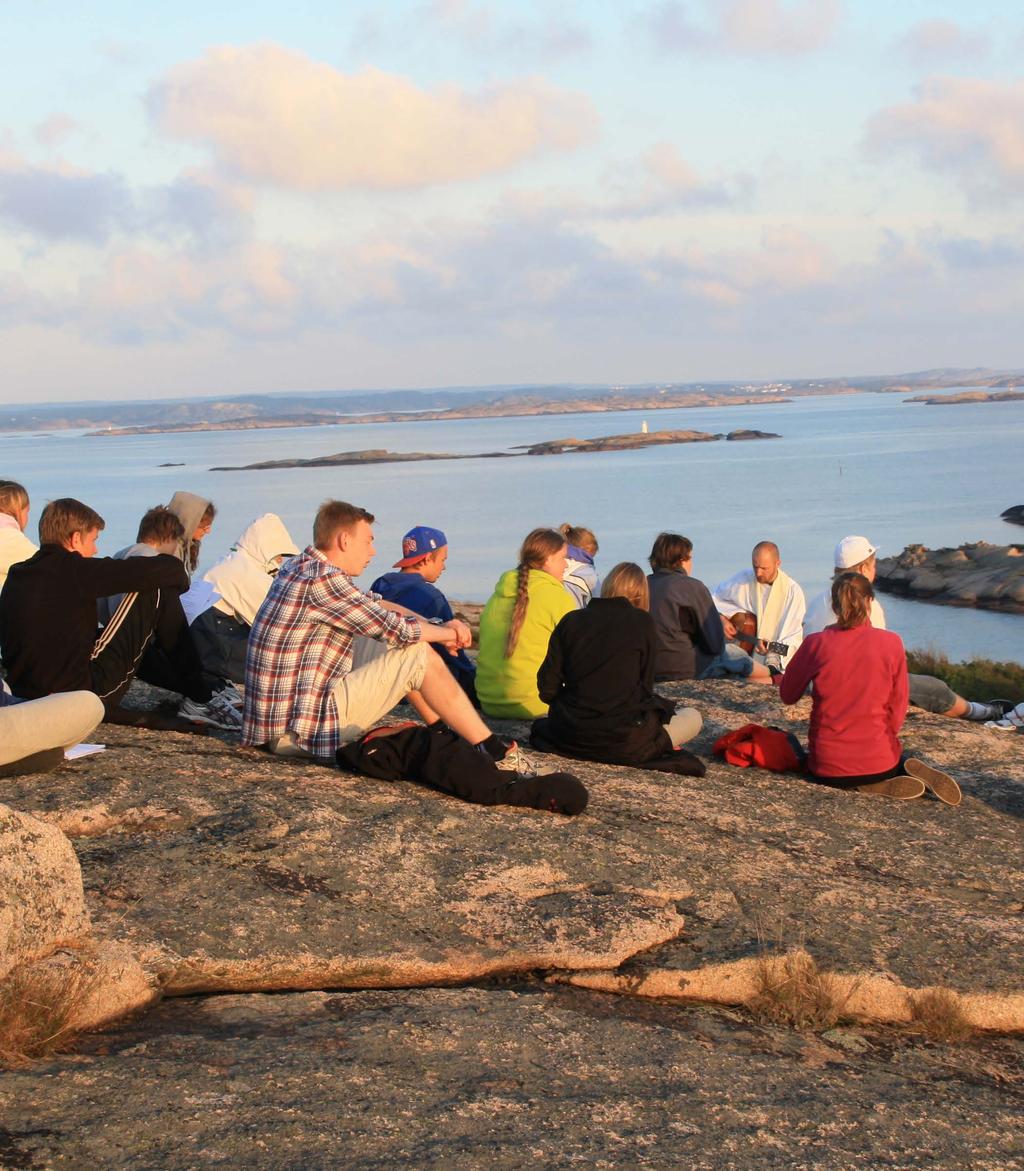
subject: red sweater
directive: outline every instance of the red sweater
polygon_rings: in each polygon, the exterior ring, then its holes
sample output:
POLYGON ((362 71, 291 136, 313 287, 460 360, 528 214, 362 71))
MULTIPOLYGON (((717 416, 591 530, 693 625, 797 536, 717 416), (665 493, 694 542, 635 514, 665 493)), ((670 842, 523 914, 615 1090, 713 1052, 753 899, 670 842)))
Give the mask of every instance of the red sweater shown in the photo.
POLYGON ((807 637, 791 659, 778 690, 783 703, 795 703, 813 681, 813 704, 808 737, 810 770, 818 776, 833 777, 871 775, 888 771, 898 764, 901 754, 898 733, 904 721, 908 704, 908 681, 905 652, 898 634, 865 625, 844 630, 834 625, 807 637))

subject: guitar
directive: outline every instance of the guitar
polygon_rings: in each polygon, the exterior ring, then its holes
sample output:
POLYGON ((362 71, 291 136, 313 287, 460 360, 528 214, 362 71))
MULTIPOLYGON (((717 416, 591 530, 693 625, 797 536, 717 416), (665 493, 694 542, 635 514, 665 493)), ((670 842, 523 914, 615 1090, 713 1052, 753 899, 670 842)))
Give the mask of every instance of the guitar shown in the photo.
POLYGON ((756 616, 748 611, 741 610, 730 615, 729 619, 736 629, 735 642, 745 653, 752 655, 757 639, 757 623, 756 616))

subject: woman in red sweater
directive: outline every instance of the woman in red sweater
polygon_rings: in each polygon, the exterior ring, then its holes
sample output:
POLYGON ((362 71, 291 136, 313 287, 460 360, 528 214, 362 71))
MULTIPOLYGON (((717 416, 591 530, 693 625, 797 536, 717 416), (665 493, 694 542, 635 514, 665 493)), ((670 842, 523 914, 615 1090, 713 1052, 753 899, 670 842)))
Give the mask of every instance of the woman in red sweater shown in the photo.
POLYGON ((903 754, 898 736, 906 715, 908 703, 908 680, 904 647, 899 635, 871 626, 870 609, 874 593, 871 583, 861 574, 853 572, 840 574, 832 585, 832 606, 837 623, 807 637, 789 664, 778 689, 783 703, 796 703, 813 682, 813 703, 808 736, 809 750, 808 769, 813 780, 830 786, 906 799, 921 796, 927 788, 946 804, 957 805, 962 797, 957 783, 945 774, 903 754))

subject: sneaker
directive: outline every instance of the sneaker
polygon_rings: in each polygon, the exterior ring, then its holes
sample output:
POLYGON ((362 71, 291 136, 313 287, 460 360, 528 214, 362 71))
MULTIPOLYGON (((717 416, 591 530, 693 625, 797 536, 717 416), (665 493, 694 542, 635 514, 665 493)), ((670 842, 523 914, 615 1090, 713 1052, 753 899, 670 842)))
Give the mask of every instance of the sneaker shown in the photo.
POLYGON ((853 787, 855 792, 864 794, 885 796, 898 800, 911 800, 922 796, 926 790, 925 782, 914 777, 901 775, 883 780, 867 783, 853 787))
POLYGON ((244 703, 244 699, 242 694, 231 680, 225 680, 220 688, 214 691, 214 695, 222 699, 226 702, 239 709, 243 707, 244 703))
POLYGON ((501 771, 513 772, 523 778, 527 778, 554 774, 557 770, 551 766, 537 764, 521 749, 516 741, 512 741, 509 745, 505 756, 500 760, 495 762, 496 767, 501 771))
POLYGON ((928 765, 922 761, 911 757, 905 762, 904 767, 907 774, 923 782, 927 789, 932 792, 934 796, 942 802, 955 807, 961 803, 962 795, 959 785, 952 777, 928 765))
POLYGON ((183 699, 178 709, 178 717, 230 731, 240 731, 242 724, 242 714, 229 702, 216 693, 205 704, 187 698, 183 699))
POLYGON ((542 775, 518 776, 507 785, 501 803, 512 806, 530 808, 572 816, 582 813, 588 802, 589 795, 585 786, 575 777, 566 773, 550 771, 542 775))
POLYGON ((1020 703, 1004 712, 1000 719, 986 722, 985 727, 1008 732, 1024 730, 1024 703, 1020 703))
POLYGON ((992 717, 995 719, 1002 719, 1012 712, 1016 706, 1013 701, 1002 699, 994 699, 985 702, 996 714, 992 717))

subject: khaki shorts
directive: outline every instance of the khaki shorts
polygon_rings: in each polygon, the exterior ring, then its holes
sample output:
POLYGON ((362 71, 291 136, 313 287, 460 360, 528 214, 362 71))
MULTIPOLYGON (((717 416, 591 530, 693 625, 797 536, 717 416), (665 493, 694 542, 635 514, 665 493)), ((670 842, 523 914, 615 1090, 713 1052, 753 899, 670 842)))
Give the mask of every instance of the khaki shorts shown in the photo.
POLYGON ((431 648, 427 642, 419 642, 400 648, 393 648, 381 641, 367 638, 357 638, 353 645, 353 668, 334 689, 333 696, 337 710, 341 740, 346 743, 360 737, 409 693, 422 687, 431 648))

